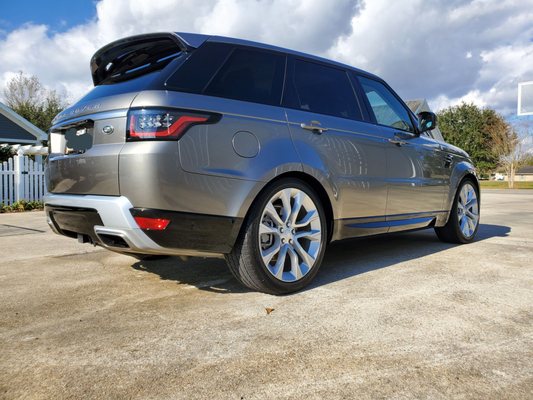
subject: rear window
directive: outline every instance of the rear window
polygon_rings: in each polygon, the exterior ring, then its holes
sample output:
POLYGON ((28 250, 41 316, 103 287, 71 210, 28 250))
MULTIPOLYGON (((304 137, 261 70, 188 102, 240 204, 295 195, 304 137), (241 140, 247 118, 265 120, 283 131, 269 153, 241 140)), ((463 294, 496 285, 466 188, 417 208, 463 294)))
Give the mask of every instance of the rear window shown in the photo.
POLYGON ((102 84, 95 87, 80 99, 76 101, 81 102, 94 100, 99 98, 133 92, 139 92, 148 88, 151 83, 158 77, 160 71, 156 71, 138 77, 136 78, 112 84, 102 84))
POLYGON ((204 93, 208 95, 223 97, 246 101, 275 105, 280 105, 285 63, 285 56, 279 54, 248 49, 236 48, 224 65, 216 75, 206 89, 204 93))
POLYGON ((284 104, 289 107, 311 112, 330 115, 344 118, 361 120, 362 118, 358 102, 346 71, 340 69, 302 60, 295 60, 292 73, 292 77, 284 100, 284 104))

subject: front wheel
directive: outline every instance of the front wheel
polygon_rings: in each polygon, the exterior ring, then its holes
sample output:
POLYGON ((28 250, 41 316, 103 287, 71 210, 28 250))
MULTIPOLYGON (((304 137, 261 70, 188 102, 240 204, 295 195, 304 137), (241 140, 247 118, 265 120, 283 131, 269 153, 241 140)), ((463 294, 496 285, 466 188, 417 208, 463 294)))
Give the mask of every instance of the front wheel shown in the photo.
POLYGON ((232 274, 242 283, 251 289, 272 294, 283 294, 300 290, 312 280, 318 271, 325 251, 327 236, 327 226, 323 206, 313 189, 300 180, 290 178, 278 181, 266 188, 254 204, 241 233, 231 253, 225 257, 232 274))
POLYGON ((479 225, 479 192, 475 183, 469 177, 461 182, 455 197, 451 212, 447 224, 442 227, 436 227, 435 230, 437 235, 442 241, 454 243, 469 243, 473 241, 477 232, 479 225))

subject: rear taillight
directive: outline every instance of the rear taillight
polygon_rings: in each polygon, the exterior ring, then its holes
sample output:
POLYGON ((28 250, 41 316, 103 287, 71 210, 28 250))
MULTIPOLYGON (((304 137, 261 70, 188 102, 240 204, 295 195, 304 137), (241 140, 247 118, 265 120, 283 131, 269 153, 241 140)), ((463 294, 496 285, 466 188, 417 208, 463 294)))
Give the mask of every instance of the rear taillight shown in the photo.
POLYGON ((178 140, 192 125, 212 123, 218 119, 214 115, 176 110, 146 109, 129 110, 128 116, 127 137, 130 141, 141 140, 178 140))

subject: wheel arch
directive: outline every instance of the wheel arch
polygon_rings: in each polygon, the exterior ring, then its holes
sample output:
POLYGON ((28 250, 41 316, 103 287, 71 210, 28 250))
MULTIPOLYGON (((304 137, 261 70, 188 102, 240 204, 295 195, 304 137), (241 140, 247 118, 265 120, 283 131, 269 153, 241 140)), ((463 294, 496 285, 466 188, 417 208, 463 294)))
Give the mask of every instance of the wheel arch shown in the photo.
POLYGON ((276 177, 265 183, 255 196, 247 210, 240 229, 241 234, 243 229, 253 208, 262 194, 273 184, 283 179, 290 178, 301 180, 312 188, 316 193, 324 209, 327 223, 327 235, 328 233, 327 242, 329 243, 333 233, 334 213, 331 199, 327 191, 317 178, 307 173, 299 171, 289 171, 276 176, 276 177))
POLYGON ((458 189, 464 180, 468 179, 472 180, 476 187, 478 194, 478 201, 480 205, 480 187, 475 168, 470 162, 465 161, 457 164, 452 174, 450 181, 450 188, 448 196, 446 200, 445 208, 448 212, 445 220, 439 222, 439 226, 446 224, 449 218, 450 214, 458 189))

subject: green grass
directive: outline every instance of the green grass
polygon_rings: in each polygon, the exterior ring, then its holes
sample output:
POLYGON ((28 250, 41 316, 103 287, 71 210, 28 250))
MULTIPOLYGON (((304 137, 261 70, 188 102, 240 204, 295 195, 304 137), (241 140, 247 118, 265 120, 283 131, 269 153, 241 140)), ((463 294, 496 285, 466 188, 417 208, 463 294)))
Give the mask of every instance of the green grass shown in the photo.
MULTIPOLYGON (((504 181, 487 181, 483 180, 479 182, 482 189, 508 189, 508 182, 504 181)), ((525 182, 515 181, 514 184, 514 189, 533 189, 533 181, 529 182, 525 182)))

